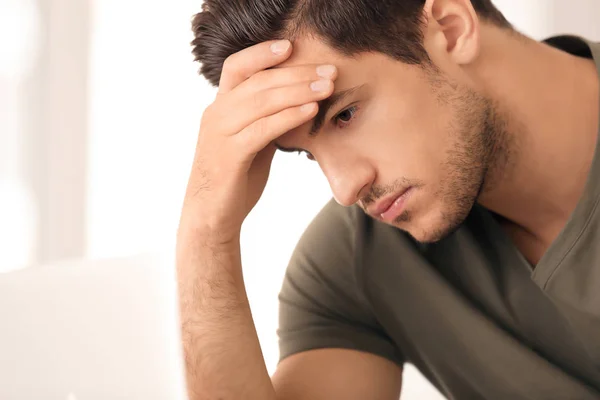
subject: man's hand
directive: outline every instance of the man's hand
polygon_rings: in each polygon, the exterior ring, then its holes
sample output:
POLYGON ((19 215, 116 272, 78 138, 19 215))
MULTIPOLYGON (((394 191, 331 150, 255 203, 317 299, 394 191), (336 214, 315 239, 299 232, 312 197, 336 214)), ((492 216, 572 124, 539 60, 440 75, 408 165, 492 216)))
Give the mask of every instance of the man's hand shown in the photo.
POLYGON ((337 71, 333 68, 323 68, 331 73, 318 75, 318 65, 305 65, 296 67, 272 68, 289 58, 292 52, 290 41, 261 43, 243 50, 229 57, 224 64, 217 98, 206 110, 203 116, 192 172, 189 181, 183 213, 192 216, 197 228, 205 231, 222 243, 236 240, 243 221, 259 199, 265 187, 275 149, 271 142, 288 131, 314 118, 318 110, 317 102, 331 95, 337 71), (321 80, 318 91, 311 89, 311 83, 321 80))
POLYGON ((265 42, 246 49, 229 57, 224 64, 218 96, 204 113, 180 221, 177 244, 177 267, 182 333, 189 397, 194 400, 219 399, 275 400, 275 393, 262 356, 244 287, 239 244, 239 238, 242 222, 258 200, 264 189, 275 149, 271 142, 288 131, 312 119, 318 111, 317 102, 331 95, 336 72, 335 68, 320 86, 322 90, 311 90, 311 83, 321 80, 316 65, 273 68, 291 56, 291 43, 285 41, 281 51, 271 51, 274 42, 265 42))

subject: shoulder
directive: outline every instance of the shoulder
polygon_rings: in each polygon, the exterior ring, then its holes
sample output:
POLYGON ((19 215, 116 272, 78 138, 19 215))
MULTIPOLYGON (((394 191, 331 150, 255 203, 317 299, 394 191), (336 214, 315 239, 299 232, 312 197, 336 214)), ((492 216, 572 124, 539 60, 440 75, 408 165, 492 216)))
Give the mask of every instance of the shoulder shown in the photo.
POLYGON ((353 240, 361 228, 361 217, 362 211, 358 206, 346 207, 340 205, 333 200, 330 200, 315 217, 308 226, 302 235, 296 247, 295 252, 306 250, 310 250, 321 249, 327 251, 350 251, 354 247, 353 240))
POLYGON ((279 324, 280 352, 281 358, 303 351, 319 348, 348 348, 377 354, 392 360, 401 365, 402 359, 396 347, 386 335, 378 322, 364 289, 364 281, 362 275, 361 240, 364 236, 364 228, 370 218, 358 207, 342 207, 334 201, 329 201, 308 226, 295 248, 287 268, 279 296, 279 324))
POLYGON ((343 282, 344 286, 355 286, 354 276, 356 264, 356 244, 361 228, 362 211, 358 206, 348 207, 340 206, 335 200, 330 200, 313 219, 301 236, 293 252, 288 265, 286 276, 292 279, 300 279, 304 281, 309 277, 321 276, 314 282, 323 280, 330 281, 343 282))
POLYGON ((343 309, 347 313, 362 313, 365 317, 371 310, 368 292, 368 281, 377 280, 381 274, 380 269, 396 263, 410 263, 419 251, 414 242, 407 234, 392 226, 377 221, 366 215, 359 206, 343 207, 332 200, 328 202, 310 223, 297 244, 288 264, 280 294, 280 300, 314 305, 318 303, 320 307, 338 311, 343 309))

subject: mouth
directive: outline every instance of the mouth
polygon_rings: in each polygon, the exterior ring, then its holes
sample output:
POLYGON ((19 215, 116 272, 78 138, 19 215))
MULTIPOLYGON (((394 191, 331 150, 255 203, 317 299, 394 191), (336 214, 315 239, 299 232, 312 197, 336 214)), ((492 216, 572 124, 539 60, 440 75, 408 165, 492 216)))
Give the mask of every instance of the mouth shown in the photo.
POLYGON ((376 219, 378 219, 388 223, 393 221, 403 212, 406 201, 413 190, 411 186, 395 194, 381 200, 368 210, 367 213, 376 219))

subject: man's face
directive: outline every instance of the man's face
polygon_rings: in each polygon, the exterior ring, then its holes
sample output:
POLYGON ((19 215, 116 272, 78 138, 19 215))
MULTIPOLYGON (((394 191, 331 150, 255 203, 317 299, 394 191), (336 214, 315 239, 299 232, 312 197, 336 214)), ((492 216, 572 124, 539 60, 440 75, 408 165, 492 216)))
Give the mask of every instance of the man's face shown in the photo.
POLYGON ((371 216, 406 231, 420 242, 431 242, 439 240, 451 233, 464 221, 481 191, 492 156, 490 149, 495 148, 501 125, 490 101, 482 94, 455 68, 437 64, 434 55, 433 60, 439 70, 426 70, 421 66, 407 65, 377 53, 362 54, 354 58, 344 57, 316 39, 302 39, 294 42, 294 53, 281 67, 308 64, 335 64, 339 70, 334 92, 361 87, 330 109, 318 134, 310 135, 312 123, 305 124, 285 134, 276 143, 282 147, 306 150, 320 166, 327 178, 337 201, 346 206, 357 203, 371 216), (399 202, 387 206, 404 193, 399 202))

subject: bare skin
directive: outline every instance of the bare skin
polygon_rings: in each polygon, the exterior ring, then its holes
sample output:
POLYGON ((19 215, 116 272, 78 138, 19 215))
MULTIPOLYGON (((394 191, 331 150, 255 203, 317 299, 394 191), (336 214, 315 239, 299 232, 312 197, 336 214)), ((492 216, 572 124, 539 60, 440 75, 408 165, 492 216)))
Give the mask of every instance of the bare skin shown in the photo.
POLYGON ((429 3, 432 8, 425 36, 425 48, 441 73, 440 86, 452 86, 444 96, 453 101, 439 102, 439 89, 433 91, 425 73, 417 67, 403 65, 378 54, 362 55, 356 59, 345 59, 312 38, 296 41, 294 55, 282 65, 297 65, 318 60, 333 63, 339 67, 340 73, 335 88, 341 90, 367 83, 369 87, 339 106, 332 114, 354 103, 361 106, 351 123, 326 128, 316 137, 308 137, 309 124, 291 131, 277 141, 281 146, 306 150, 314 157, 329 180, 332 191, 339 203, 347 206, 358 203, 368 212, 369 204, 374 192, 383 192, 397 181, 419 182, 420 186, 409 199, 406 212, 411 217, 393 224, 423 242, 435 241, 445 236, 462 221, 475 201, 504 217, 506 230, 534 266, 565 224, 582 193, 594 153, 598 131, 599 85, 594 61, 575 57, 544 44, 479 22, 466 1, 438 0, 429 3), (478 157, 468 155, 484 152, 476 142, 483 135, 478 125, 487 118, 480 104, 489 102, 494 114, 491 135, 501 148, 494 160, 479 163, 478 157), (480 188, 478 178, 488 166, 487 183, 480 188), (472 165, 470 173, 452 168, 453 164, 472 165), (476 110, 473 115, 463 116, 462 109, 476 110), (449 152, 465 153, 452 161, 449 152), (463 209, 457 211, 455 204, 468 203, 463 209), (480 195, 472 191, 469 186, 479 188, 480 195), (464 136, 472 143, 464 144, 464 136))
MULTIPOLYGON (((315 116, 317 109, 316 101, 331 95, 338 69, 327 66, 324 71, 314 65, 265 70, 289 57, 292 51, 290 42, 283 54, 272 54, 270 42, 254 46, 232 56, 226 63, 217 99, 204 114, 193 167, 186 193, 178 235, 177 262, 183 337, 189 395, 191 399, 276 399, 275 390, 267 373, 253 323, 243 282, 239 243, 241 223, 258 200, 264 188, 275 149, 271 142, 284 133, 315 116), (312 91, 310 83, 320 81, 320 90, 312 91), (245 110, 230 118, 230 109, 245 110)), ((289 359, 283 365, 276 384, 279 393, 291 399, 328 399, 340 396, 346 399, 372 398, 386 400, 399 395, 402 370, 391 362, 375 356, 345 350, 326 350, 309 352, 289 359), (312 377, 315 393, 304 390, 299 398, 298 389, 308 377, 312 377), (339 371, 340 381, 333 381, 325 378, 332 367, 339 371), (345 379, 352 379, 356 384, 349 388, 345 379), (298 382, 296 371, 303 371, 298 382)))
POLYGON ((439 240, 458 226, 476 201, 505 218, 505 228, 528 260, 535 265, 562 228, 582 193, 594 153, 598 130, 599 84, 594 64, 479 21, 468 0, 428 0, 425 7, 426 21, 424 43, 438 74, 427 73, 422 67, 405 65, 380 54, 364 54, 347 59, 314 38, 299 38, 281 54, 272 54, 269 42, 256 45, 230 57, 225 64, 217 99, 204 113, 178 232, 177 262, 187 379, 191 400, 226 399, 296 400, 355 399, 396 400, 400 390, 401 368, 376 356, 344 350, 329 349, 302 353, 285 359, 272 379, 268 376, 254 327, 243 283, 239 239, 242 222, 257 202, 265 186, 275 146, 304 150, 321 166, 340 205, 360 204, 369 214, 376 202, 406 186, 413 187, 403 215, 391 223, 423 242, 439 240), (329 112, 318 135, 309 135, 312 120, 318 112, 317 103, 335 92, 364 85, 329 112), (310 83, 319 79, 318 65, 336 66, 323 92, 311 91, 310 83), (332 368, 340 373, 339 383, 324 378, 332 368))

